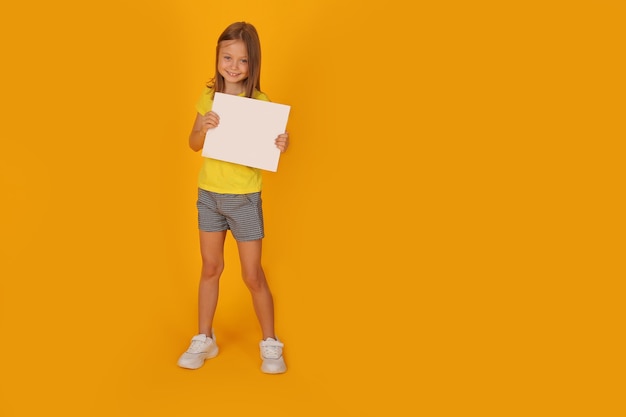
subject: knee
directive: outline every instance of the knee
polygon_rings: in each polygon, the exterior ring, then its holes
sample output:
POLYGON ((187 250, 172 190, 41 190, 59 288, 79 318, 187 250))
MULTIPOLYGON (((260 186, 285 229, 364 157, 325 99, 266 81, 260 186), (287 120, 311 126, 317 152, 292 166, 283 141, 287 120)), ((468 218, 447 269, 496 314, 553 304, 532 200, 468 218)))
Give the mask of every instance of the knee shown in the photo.
POLYGON ((260 270, 252 273, 248 272, 248 273, 243 274, 243 279, 245 284, 250 291, 255 292, 261 291, 267 287, 265 277, 262 270, 260 270))
POLYGON ((202 264, 202 269, 201 278, 204 280, 217 279, 220 277, 224 267, 223 263, 206 261, 205 259, 202 264))

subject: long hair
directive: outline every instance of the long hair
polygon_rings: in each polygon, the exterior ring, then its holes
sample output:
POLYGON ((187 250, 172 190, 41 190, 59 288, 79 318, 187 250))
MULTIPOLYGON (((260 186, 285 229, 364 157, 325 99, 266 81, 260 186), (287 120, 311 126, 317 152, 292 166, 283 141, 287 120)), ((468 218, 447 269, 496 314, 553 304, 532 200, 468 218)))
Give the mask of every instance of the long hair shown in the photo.
POLYGON ((220 46, 223 41, 236 40, 242 40, 246 46, 248 57, 248 69, 249 73, 247 79, 243 81, 244 85, 244 96, 251 98, 255 89, 261 91, 260 82, 261 54, 260 41, 256 29, 252 24, 244 22, 236 22, 228 26, 222 33, 218 39, 216 48, 215 75, 213 79, 207 83, 207 86, 212 88, 213 92, 224 92, 225 86, 225 82, 223 77, 218 70, 220 46))

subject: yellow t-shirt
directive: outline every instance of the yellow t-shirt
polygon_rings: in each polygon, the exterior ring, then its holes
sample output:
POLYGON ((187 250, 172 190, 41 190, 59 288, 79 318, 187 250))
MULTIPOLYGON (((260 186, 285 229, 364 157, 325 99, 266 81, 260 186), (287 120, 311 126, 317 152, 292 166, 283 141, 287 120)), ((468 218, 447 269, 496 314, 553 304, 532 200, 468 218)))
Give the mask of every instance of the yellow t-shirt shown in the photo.
MULTIPOLYGON (((205 190, 223 194, 247 194, 261 191, 262 185, 262 175, 259 169, 238 164, 218 160, 211 158, 203 157, 203 163, 200 170, 198 182, 198 187, 205 190)), ((211 110, 213 102, 212 96, 212 89, 205 87, 196 105, 197 112, 204 115, 211 110)), ((263 93, 255 90, 252 98, 266 101, 270 101, 268 97, 263 93)))

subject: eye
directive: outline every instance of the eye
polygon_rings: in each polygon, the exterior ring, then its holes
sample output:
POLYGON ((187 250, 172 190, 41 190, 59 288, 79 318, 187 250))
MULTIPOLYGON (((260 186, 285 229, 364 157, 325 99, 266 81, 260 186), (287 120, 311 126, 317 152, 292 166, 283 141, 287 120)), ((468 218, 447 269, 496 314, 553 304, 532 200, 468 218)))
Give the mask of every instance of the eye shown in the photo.
POLYGON ((229 60, 232 58, 229 56, 224 56, 224 58, 223 56, 224 60, 229 60))
POLYGON ((243 59, 240 61, 244 64, 247 64, 248 62, 248 60, 247 59, 243 59))

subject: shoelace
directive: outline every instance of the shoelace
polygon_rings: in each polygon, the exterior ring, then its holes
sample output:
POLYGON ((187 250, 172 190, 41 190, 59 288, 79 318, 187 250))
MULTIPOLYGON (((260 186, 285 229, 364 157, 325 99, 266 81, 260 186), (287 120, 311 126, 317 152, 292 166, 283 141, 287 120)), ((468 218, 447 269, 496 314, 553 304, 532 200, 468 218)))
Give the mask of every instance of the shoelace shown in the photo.
POLYGON ((199 353, 203 351, 204 343, 203 341, 199 340, 193 340, 188 350, 189 353, 199 353))
POLYGON ((278 342, 268 342, 263 344, 261 348, 263 357, 270 359, 277 359, 281 356, 282 352, 281 347, 282 349, 282 344, 278 342))

